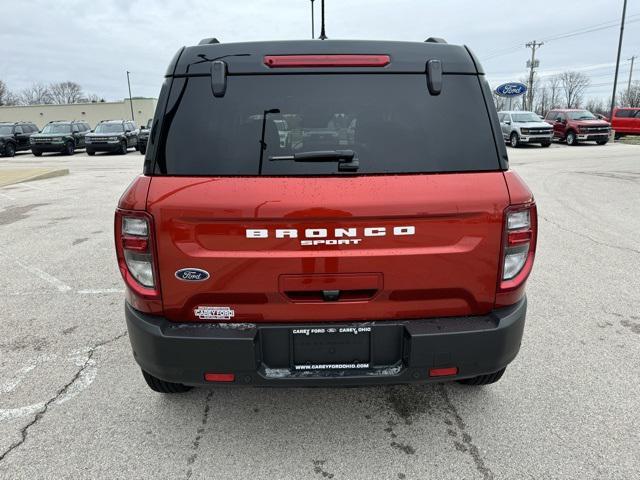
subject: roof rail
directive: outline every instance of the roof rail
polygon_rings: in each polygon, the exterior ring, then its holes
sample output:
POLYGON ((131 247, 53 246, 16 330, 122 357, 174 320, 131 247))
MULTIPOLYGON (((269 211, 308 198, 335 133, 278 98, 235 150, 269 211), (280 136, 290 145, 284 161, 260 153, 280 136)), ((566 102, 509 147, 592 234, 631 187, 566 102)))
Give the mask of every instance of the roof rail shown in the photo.
POLYGON ((430 37, 426 39, 425 42, 430 43, 434 43, 447 44, 446 40, 442 39, 444 38, 436 37, 430 37))
POLYGON ((218 39, 214 37, 208 37, 210 38, 205 38, 199 41, 198 45, 219 44, 220 43, 218 39))

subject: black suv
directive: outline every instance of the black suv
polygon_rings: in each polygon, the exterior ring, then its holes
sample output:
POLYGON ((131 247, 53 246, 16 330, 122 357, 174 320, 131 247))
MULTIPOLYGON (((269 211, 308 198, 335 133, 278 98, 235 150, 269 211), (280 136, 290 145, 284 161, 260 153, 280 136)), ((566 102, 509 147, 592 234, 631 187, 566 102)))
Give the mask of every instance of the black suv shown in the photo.
POLYGON ((29 150, 30 146, 29 140, 31 135, 38 132, 38 127, 34 124, 30 122, 4 122, 0 124, 0 156, 13 157, 17 151, 29 150))
POLYGON ((85 135, 91 131, 89 124, 83 121, 52 121, 47 123, 41 132, 33 134, 30 139, 31 150, 34 156, 41 156, 43 152, 58 152, 67 155, 73 155, 78 148, 85 148, 85 135))
POLYGON ((147 144, 153 119, 149 119, 146 125, 141 127, 138 135, 137 150, 143 155, 147 154, 146 153, 147 144))
POLYGON ((130 147, 137 148, 138 138, 138 131, 133 121, 117 120, 105 120, 98 123, 94 132, 88 133, 85 138, 86 142, 86 151, 88 155, 94 155, 97 151, 114 152, 125 155, 130 147))

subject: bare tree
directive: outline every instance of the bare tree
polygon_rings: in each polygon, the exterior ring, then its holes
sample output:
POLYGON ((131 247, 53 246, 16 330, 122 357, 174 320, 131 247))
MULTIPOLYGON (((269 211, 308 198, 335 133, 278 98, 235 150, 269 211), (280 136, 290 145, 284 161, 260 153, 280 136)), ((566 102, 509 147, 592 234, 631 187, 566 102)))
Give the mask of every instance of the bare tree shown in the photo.
POLYGON ((10 91, 6 94, 6 95, 4 99, 4 105, 9 106, 21 105, 21 100, 20 96, 10 91))
POLYGON ((82 103, 96 103, 100 102, 100 98, 102 98, 95 94, 86 94, 81 100, 82 103))
POLYGON ((544 117, 546 115, 550 108, 549 102, 550 98, 550 94, 548 86, 543 86, 539 88, 539 99, 536 104, 534 110, 544 117))
POLYGON ((7 95, 9 94, 9 91, 4 81, 0 80, 0 106, 5 105, 7 95))
POLYGON ((559 75, 553 75, 547 79, 546 83, 546 87, 548 90, 548 109, 558 108, 560 105, 560 85, 561 83, 559 75))
POLYGON ((629 107, 640 107, 640 81, 636 81, 631 84, 630 88, 628 88, 620 94, 620 106, 629 107))
POLYGON ((20 98, 19 103, 23 105, 50 104, 53 103, 50 90, 47 86, 41 83, 35 83, 29 87, 21 91, 19 98, 20 98))
POLYGON ((504 110, 506 107, 506 101, 505 97, 500 96, 494 91, 492 94, 495 106, 498 112, 499 111, 504 110))
POLYGON ((84 95, 81 86, 77 83, 70 81, 54 83, 50 85, 51 96, 54 104, 69 104, 78 103, 83 100, 84 95))
POLYGON ((560 82, 565 102, 565 108, 579 108, 582 100, 585 89, 590 85, 590 80, 584 73, 573 71, 567 71, 560 74, 560 82))
POLYGON ((585 108, 589 111, 597 115, 601 115, 606 116, 609 114, 607 105, 603 99, 599 98, 591 98, 585 103, 585 108))

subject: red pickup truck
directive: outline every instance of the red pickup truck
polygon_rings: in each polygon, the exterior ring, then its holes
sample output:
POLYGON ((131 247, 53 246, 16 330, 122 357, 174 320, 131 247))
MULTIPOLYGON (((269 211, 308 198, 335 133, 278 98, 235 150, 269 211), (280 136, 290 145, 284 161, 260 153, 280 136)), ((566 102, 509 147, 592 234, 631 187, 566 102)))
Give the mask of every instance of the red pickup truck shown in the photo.
POLYGON ((115 216, 115 240, 119 267, 127 287, 125 313, 133 353, 150 388, 163 393, 182 392, 193 386, 210 384, 289 386, 363 385, 455 380, 476 386, 496 382, 519 351, 526 315, 525 283, 531 271, 536 248, 537 218, 533 194, 510 168, 500 126, 484 71, 469 49, 432 38, 424 43, 325 40, 223 44, 209 41, 179 50, 168 68, 149 137, 143 172, 122 195, 115 216), (465 118, 465 141, 458 141, 459 118, 465 118))
POLYGON ((608 142, 611 129, 611 125, 606 121, 599 119, 589 111, 581 109, 555 109, 548 112, 545 118, 546 122, 553 126, 553 134, 555 139, 562 141, 566 141, 567 145, 574 146, 583 141, 594 141, 599 145, 604 145, 608 142))
POLYGON ((625 107, 627 108, 618 108, 614 109, 613 118, 611 124, 617 138, 628 135, 640 135, 640 108, 625 107))

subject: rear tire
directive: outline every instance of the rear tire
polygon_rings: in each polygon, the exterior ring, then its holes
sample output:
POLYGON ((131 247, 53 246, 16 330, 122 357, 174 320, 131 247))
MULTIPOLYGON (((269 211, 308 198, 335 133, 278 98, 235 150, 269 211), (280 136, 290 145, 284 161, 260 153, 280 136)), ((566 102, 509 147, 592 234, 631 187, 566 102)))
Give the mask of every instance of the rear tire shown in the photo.
POLYGON ((37 150, 32 150, 32 154, 37 157, 41 157, 42 156, 42 152, 37 150))
POLYGON ((3 156, 8 157, 14 157, 15 155, 16 150, 15 149, 15 145, 12 143, 7 143, 5 146, 3 156))
POLYGON ((95 154, 95 151, 89 150, 87 149, 86 151, 87 155, 92 156, 96 155, 95 154))
POLYGON ((65 144, 65 147, 63 151, 63 154, 69 156, 73 155, 75 152, 75 146, 73 142, 69 141, 65 144))
POLYGON ((479 386, 491 384, 495 383, 500 380, 506 370, 506 366, 504 368, 496 372, 466 379, 460 380, 459 379, 458 383, 466 385, 475 386, 479 386))
POLYGON ((578 143, 577 137, 575 133, 576 132, 571 131, 567 133, 566 137, 566 141, 567 145, 572 146, 576 146, 578 143))
POLYGON ((512 148, 517 148, 520 144, 519 138, 517 133, 516 132, 512 132, 510 136, 510 143, 509 143, 512 148))
POLYGON ((140 146, 139 151, 141 155, 145 155, 146 153, 146 147, 141 147, 140 146))
POLYGON ((183 393, 188 391, 192 389, 192 387, 181 384, 169 382, 164 381, 142 370, 142 373, 145 380, 150 389, 156 392, 161 393, 169 394, 174 393, 183 393))

